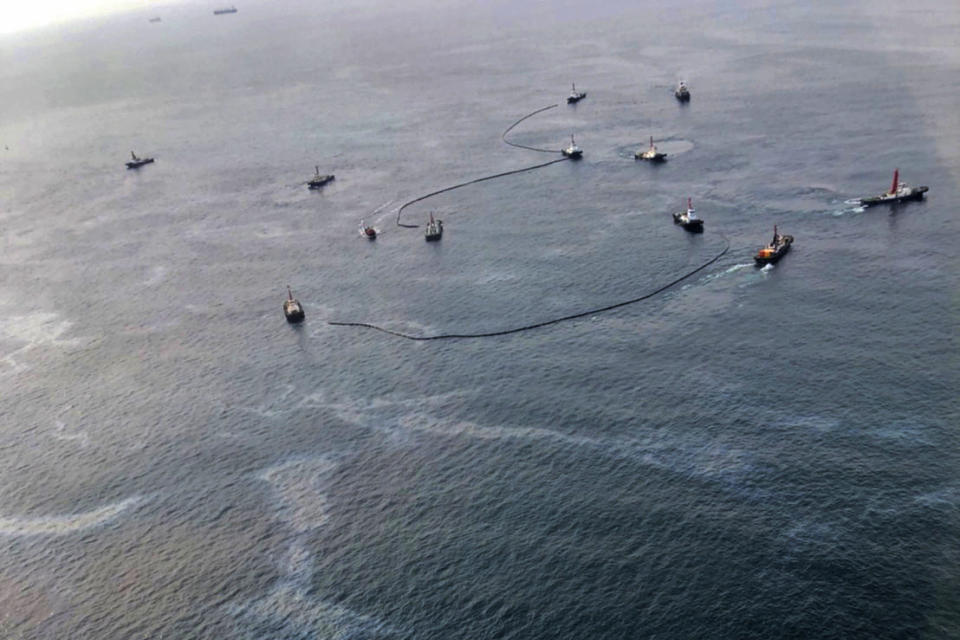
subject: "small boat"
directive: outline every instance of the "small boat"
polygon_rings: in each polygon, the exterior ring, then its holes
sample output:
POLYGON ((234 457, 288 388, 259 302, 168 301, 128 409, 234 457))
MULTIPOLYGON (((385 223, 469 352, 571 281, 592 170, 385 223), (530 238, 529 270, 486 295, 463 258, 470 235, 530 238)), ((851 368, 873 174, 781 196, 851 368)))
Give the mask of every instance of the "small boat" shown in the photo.
POLYGON ((233 6, 229 7, 214 10, 213 13, 215 15, 219 15, 237 13, 238 10, 233 6))
POLYGON ((692 206, 691 198, 688 197, 687 204, 687 208, 685 212, 674 213, 673 216, 674 223, 682 226, 685 230, 696 233, 703 232, 703 220, 696 215, 695 210, 692 206))
POLYGON ((290 323, 301 323, 305 318, 305 314, 302 306, 299 301, 292 296, 292 292, 288 284, 288 297, 283 304, 283 310, 286 320, 290 323))
POLYGON ((307 184, 310 189, 319 189, 336 178, 333 174, 327 175, 321 175, 319 172, 319 167, 318 164, 315 168, 315 176, 308 181, 307 184))
POLYGON ((360 227, 360 231, 361 235, 371 240, 373 240, 377 237, 377 233, 374 227, 370 226, 367 226, 363 220, 361 220, 360 227))
POLYGON ((635 159, 639 159, 654 162, 664 162, 668 154, 661 152, 659 152, 654 144, 652 136, 650 138, 650 145, 648 149, 644 151, 639 151, 635 152, 635 159))
POLYGON ((675 91, 675 96, 679 101, 684 102, 688 102, 690 99, 690 93, 684 81, 680 81, 675 91))
POLYGON ((573 134, 571 134, 571 143, 569 147, 562 149, 562 154, 567 157, 573 159, 577 159, 581 158, 583 153, 582 149, 577 146, 575 142, 573 134))
POLYGON ((132 160, 125 163, 128 170, 129 169, 135 169, 147 164, 154 163, 154 158, 150 157, 142 158, 138 157, 132 150, 131 153, 132 160))
POLYGON ((576 90, 575 83, 572 83, 572 89, 570 94, 567 98, 567 103, 572 104, 576 103, 587 96, 586 92, 579 92, 576 90))
POLYGON ((769 264, 777 262, 780 258, 788 252, 793 242, 793 236, 779 234, 776 225, 774 227, 774 235, 771 243, 761 248, 755 256, 755 261, 757 266, 769 264))
POLYGON ((874 197, 860 198, 860 205, 867 207, 880 204, 895 203, 914 200, 922 200, 925 193, 930 189, 926 186, 911 187, 904 183, 899 182, 899 170, 895 169, 890 190, 883 194, 874 197))
POLYGON ((156 17, 150 18, 149 21, 151 23, 158 23, 162 21, 161 19, 162 18, 158 16, 156 17))
POLYGON ((425 230, 425 237, 426 241, 436 241, 441 239, 443 231, 443 225, 442 220, 435 220, 433 213, 430 213, 430 218, 425 230))

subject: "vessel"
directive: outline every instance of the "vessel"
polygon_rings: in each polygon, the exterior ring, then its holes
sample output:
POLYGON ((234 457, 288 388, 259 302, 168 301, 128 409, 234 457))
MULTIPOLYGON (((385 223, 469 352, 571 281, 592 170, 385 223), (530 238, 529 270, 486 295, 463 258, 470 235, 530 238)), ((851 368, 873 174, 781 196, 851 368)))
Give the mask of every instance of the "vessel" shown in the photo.
POLYGON ((914 200, 922 200, 925 193, 930 189, 926 186, 911 187, 904 183, 899 182, 899 170, 895 169, 890 190, 888 192, 872 197, 860 198, 860 205, 867 207, 880 204, 895 203, 914 200))
POLYGON ((586 92, 579 92, 576 90, 575 83, 572 83, 572 89, 570 94, 567 98, 567 103, 570 104, 576 103, 587 96, 586 92))
POLYGON ((664 162, 668 154, 661 152, 659 152, 654 144, 652 136, 650 138, 650 145, 648 149, 643 151, 635 151, 635 159, 639 159, 654 162, 664 162))
POLYGON ((310 189, 319 189, 336 178, 333 174, 325 175, 319 174, 319 168, 318 164, 315 168, 315 176, 308 181, 307 184, 310 189))
POLYGON ((425 230, 425 237, 426 241, 436 241, 441 239, 443 231, 443 225, 442 220, 435 219, 433 213, 430 213, 430 218, 425 230))
POLYGON ((760 266, 777 262, 780 258, 788 252, 793 242, 793 236, 779 234, 775 224, 773 238, 771 243, 759 249, 755 257, 756 266, 760 266))
POLYGON ((286 320, 290 323, 301 323, 305 318, 305 314, 302 306, 298 300, 293 297, 292 292, 288 284, 288 297, 283 304, 283 310, 286 320))
POLYGON ((232 6, 225 8, 217 9, 213 11, 214 15, 230 14, 235 13, 239 10, 232 6))
POLYGON ((692 199, 688 197, 686 211, 674 213, 673 216, 674 223, 682 226, 685 230, 696 233, 703 232, 703 220, 696 215, 695 210, 692 206, 692 199))
POLYGON ((361 220, 360 227, 360 231, 361 235, 371 240, 375 239, 377 235, 375 228, 371 226, 367 226, 363 220, 361 220))
POLYGON ((162 21, 161 17, 152 17, 154 18, 150 18, 149 21, 151 23, 158 23, 162 21))
POLYGON ((689 90, 684 81, 680 81, 675 91, 675 96, 678 100, 682 102, 686 102, 690 100, 690 94, 689 90))
POLYGON ((129 169, 135 169, 140 167, 146 164, 154 163, 154 158, 150 157, 142 158, 138 157, 132 150, 131 154, 132 160, 125 163, 128 170, 129 169))
POLYGON ((583 151, 576 145, 573 134, 571 134, 571 143, 569 147, 562 149, 562 154, 567 157, 573 159, 578 159, 582 157, 583 151))

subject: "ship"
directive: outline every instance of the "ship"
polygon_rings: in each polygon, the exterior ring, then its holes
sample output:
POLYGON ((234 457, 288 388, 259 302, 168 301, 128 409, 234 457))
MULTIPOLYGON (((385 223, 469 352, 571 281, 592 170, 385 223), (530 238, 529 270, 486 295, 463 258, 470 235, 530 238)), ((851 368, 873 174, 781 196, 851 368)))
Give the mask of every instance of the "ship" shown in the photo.
POLYGON ((286 320, 290 323, 301 323, 305 318, 305 314, 302 306, 298 300, 293 297, 292 292, 288 284, 288 297, 283 304, 283 310, 286 320))
POLYGON ((678 85, 675 91, 675 96, 679 101, 684 102, 688 102, 690 99, 690 94, 689 90, 684 81, 680 80, 678 85))
POLYGON ((904 183, 899 182, 899 170, 895 169, 890 190, 888 192, 872 197, 860 198, 860 205, 867 207, 880 204, 895 203, 914 200, 922 200, 925 193, 930 189, 926 186, 911 187, 904 183))
POLYGON ((131 151, 131 156, 133 160, 126 162, 127 169, 135 169, 147 164, 154 163, 154 158, 150 157, 142 158, 137 156, 134 151, 131 151))
POLYGON ((162 21, 161 17, 157 16, 157 17, 150 18, 149 21, 151 23, 158 23, 162 21))
POLYGON ((686 211, 674 213, 673 216, 674 223, 682 226, 685 230, 696 233, 703 232, 703 220, 697 216, 695 210, 692 206, 692 199, 688 197, 686 211))
POLYGON ((436 241, 441 239, 443 231, 443 225, 442 220, 435 219, 433 213, 430 213, 430 218, 425 230, 425 237, 426 241, 436 241))
POLYGON ((319 189, 336 178, 333 174, 327 175, 321 175, 319 172, 319 167, 318 164, 315 168, 315 176, 308 181, 307 184, 310 189, 319 189))
POLYGON ((374 227, 366 225, 364 221, 361 219, 360 227, 360 231, 361 235, 371 240, 375 239, 377 235, 377 231, 374 227))
POLYGON ((664 162, 668 154, 660 152, 656 148, 651 135, 650 140, 650 145, 648 149, 643 151, 635 151, 635 159, 639 159, 654 162, 664 162))
POLYGON ((561 151, 563 155, 569 158, 573 159, 577 159, 581 158, 583 153, 582 149, 577 146, 575 142, 574 136, 575 135, 571 134, 571 142, 570 146, 565 148, 561 151))
POLYGON ((775 224, 772 242, 760 249, 755 256, 755 261, 757 266, 775 263, 789 251, 793 241, 793 236, 780 234, 775 224))
POLYGON ((214 10, 213 13, 215 15, 219 15, 237 13, 238 10, 233 6, 230 7, 222 8, 214 10))
POLYGON ((567 103, 572 104, 576 103, 586 97, 586 92, 579 92, 576 90, 575 83, 572 83, 572 89, 570 94, 567 98, 567 103))

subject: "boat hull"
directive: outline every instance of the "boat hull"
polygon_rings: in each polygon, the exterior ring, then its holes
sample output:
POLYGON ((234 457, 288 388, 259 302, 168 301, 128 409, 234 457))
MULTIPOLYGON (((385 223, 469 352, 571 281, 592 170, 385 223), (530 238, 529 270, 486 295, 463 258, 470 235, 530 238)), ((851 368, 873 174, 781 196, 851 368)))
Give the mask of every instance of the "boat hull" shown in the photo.
POLYGON ((763 266, 775 263, 788 253, 792 245, 793 240, 793 236, 783 236, 783 244, 775 251, 770 255, 763 255, 759 252, 755 257, 756 266, 763 266))
POLYGON ((572 159, 580 159, 582 156, 582 151, 578 150, 574 151, 570 151, 564 148, 561 153, 566 157, 572 159))
POLYGON ((135 161, 130 161, 126 162, 127 169, 136 169, 140 167, 154 162, 154 158, 146 158, 135 161))
POLYGON ((690 102, 690 92, 681 92, 677 91, 675 94, 676 99, 681 102, 690 102))
POLYGON ((314 178, 307 182, 309 189, 317 189, 321 188, 335 179, 335 176, 331 175, 327 175, 319 178, 314 178))
POLYGON ((673 216, 674 223, 681 226, 685 230, 694 233, 703 233, 703 220, 699 219, 690 220, 680 213, 674 213, 673 216))
POLYGON ((572 95, 567 97, 567 104, 574 104, 586 97, 586 92, 576 95, 572 95))
POLYGON ((869 207, 884 204, 893 204, 910 201, 918 201, 923 199, 925 193, 930 189, 926 186, 914 187, 909 194, 891 196, 885 195, 860 199, 861 206, 869 207))

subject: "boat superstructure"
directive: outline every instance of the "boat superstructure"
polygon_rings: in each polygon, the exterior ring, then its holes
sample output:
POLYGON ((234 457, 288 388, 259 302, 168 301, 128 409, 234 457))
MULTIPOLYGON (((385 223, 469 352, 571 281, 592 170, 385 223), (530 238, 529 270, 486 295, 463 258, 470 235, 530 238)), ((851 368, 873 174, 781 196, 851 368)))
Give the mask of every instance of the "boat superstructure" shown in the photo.
POLYGON ((567 103, 572 104, 576 103, 586 97, 586 92, 578 92, 575 86, 575 83, 572 83, 572 87, 570 95, 567 98, 567 103))
POLYGON ((872 197, 860 198, 860 204, 867 207, 880 204, 895 203, 914 200, 922 200, 925 193, 930 189, 926 186, 911 187, 906 184, 899 181, 899 170, 895 169, 890 190, 888 192, 872 197))
POLYGON ((651 135, 650 140, 650 145, 648 149, 635 152, 635 159, 639 159, 654 162, 664 162, 668 154, 658 151, 651 135))
POLYGON ((328 183, 334 180, 335 176, 333 174, 325 175, 321 175, 319 172, 319 166, 315 165, 315 176, 308 181, 307 184, 310 189, 317 189, 321 188, 328 183))
POLYGON ((371 240, 375 239, 377 235, 377 231, 374 227, 366 225, 364 221, 361 219, 360 227, 360 231, 361 235, 371 240))
POLYGON ((756 264, 760 266, 777 262, 780 258, 788 252, 793 242, 793 236, 780 234, 775 224, 773 238, 770 243, 758 250, 755 259, 756 264))
POLYGON ((674 223, 682 226, 685 230, 698 233, 703 231, 703 220, 698 217, 692 205, 692 199, 688 197, 686 211, 674 213, 673 216, 674 223))
POLYGON ((283 304, 283 310, 286 320, 290 323, 301 323, 305 318, 305 314, 302 306, 298 300, 293 297, 292 292, 288 284, 288 297, 283 304))
POLYGON ((441 239, 443 232, 443 224, 442 220, 435 219, 432 211, 430 214, 429 221, 425 228, 425 237, 426 241, 436 241, 441 239))
POLYGON ((562 150, 562 154, 567 157, 573 159, 577 159, 581 158, 583 153, 582 149, 577 146, 575 142, 574 136, 575 135, 571 134, 571 144, 567 147, 562 150))

